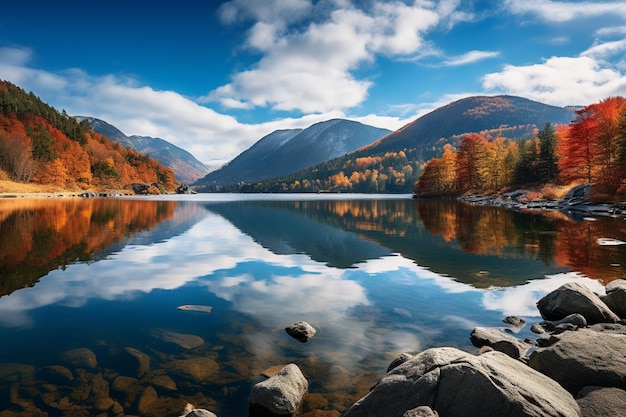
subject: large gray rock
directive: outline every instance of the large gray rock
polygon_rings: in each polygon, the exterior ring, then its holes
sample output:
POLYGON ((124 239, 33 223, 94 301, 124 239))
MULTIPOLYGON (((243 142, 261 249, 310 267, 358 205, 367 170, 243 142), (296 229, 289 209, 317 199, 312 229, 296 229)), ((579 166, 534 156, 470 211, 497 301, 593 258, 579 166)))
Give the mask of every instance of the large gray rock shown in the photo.
POLYGON ((401 417, 408 411, 427 405, 441 417, 510 417, 549 416, 572 417, 579 416, 579 408, 573 397, 556 382, 502 353, 494 351, 475 356, 455 348, 444 347, 428 349, 386 374, 370 392, 358 401, 345 413, 343 417, 401 417))
POLYGON ((577 395, 576 400, 581 409, 582 417, 614 417, 626 414, 626 391, 618 388, 590 387, 585 387, 577 395))
POLYGON ((576 282, 571 282, 565 284, 543 297, 537 302, 537 306, 542 317, 546 320, 560 320, 571 314, 578 313, 585 317, 589 324, 604 322, 615 322, 619 321, 619 317, 609 309, 602 300, 585 286, 576 282))
POLYGON ((601 297, 602 301, 606 304, 611 311, 621 318, 626 318, 626 280, 620 279, 611 282, 605 286, 606 294, 605 296, 601 297))
POLYGON ((560 340, 547 348, 534 351, 529 358, 528 365, 534 369, 552 378, 573 394, 577 393, 580 389, 586 386, 626 387, 626 336, 607 332, 598 332, 587 329, 582 329, 575 332, 567 332, 560 335, 560 340))
POLYGON ((251 415, 260 414, 266 414, 282 416, 287 416, 291 415, 296 411, 300 404, 304 395, 308 389, 308 383, 298 366, 294 364, 288 364, 274 376, 255 385, 252 389, 249 400, 251 415))
POLYGON ((470 336, 470 340, 476 347, 480 348, 487 345, 495 350, 506 354, 515 359, 523 358, 531 345, 523 342, 515 337, 505 333, 498 328, 476 327, 473 330, 470 336))

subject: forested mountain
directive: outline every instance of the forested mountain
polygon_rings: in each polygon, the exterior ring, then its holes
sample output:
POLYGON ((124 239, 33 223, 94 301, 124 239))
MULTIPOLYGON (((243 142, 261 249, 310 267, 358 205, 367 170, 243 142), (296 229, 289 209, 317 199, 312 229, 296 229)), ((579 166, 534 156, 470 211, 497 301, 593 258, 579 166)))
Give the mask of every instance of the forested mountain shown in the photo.
POLYGON ((276 131, 264 137, 229 163, 218 170, 210 173, 196 183, 199 191, 206 190, 219 190, 223 186, 245 182, 254 182, 265 179, 289 174, 353 151, 376 140, 391 131, 366 125, 357 122, 341 119, 334 119, 315 124, 305 129, 293 129, 276 131))
POLYGON ((27 93, 20 88, 8 82, 0 81, 0 178, 26 183, 31 182, 44 185, 51 185, 62 189, 97 190, 120 190, 134 183, 145 183, 153 185, 149 192, 157 193, 174 191, 178 185, 172 170, 160 164, 155 160, 143 154, 113 142, 101 134, 94 131, 88 123, 79 121, 67 115, 65 111, 60 112, 42 101, 33 93, 27 93))
POLYGON ((445 145, 456 147, 464 137, 473 132, 487 139, 502 138, 518 140, 533 138, 542 127, 549 123, 553 125, 566 124, 575 119, 576 115, 575 109, 550 106, 519 97, 507 96, 476 96, 459 100, 437 109, 393 132, 353 152, 285 176, 229 187, 229 191, 258 192, 302 191, 310 192, 331 191, 372 192, 410 192, 421 171, 422 165, 431 158, 441 156, 445 145))
POLYGON ((129 136, 126 135, 114 126, 102 120, 92 117, 76 116, 77 121, 81 121, 85 120, 95 131, 106 136, 113 141, 147 155, 173 170, 177 180, 183 183, 189 184, 206 175, 209 171, 208 167, 198 160, 189 152, 163 139, 137 135, 129 136))
POLYGON ((456 101, 432 111, 366 147, 367 152, 376 154, 405 149, 416 149, 424 161, 441 154, 445 144, 449 143, 455 146, 469 133, 477 133, 487 138, 494 137, 503 137, 511 139, 530 138, 548 122, 554 125, 570 123, 576 116, 574 108, 555 107, 520 97, 510 96, 473 96, 456 101))

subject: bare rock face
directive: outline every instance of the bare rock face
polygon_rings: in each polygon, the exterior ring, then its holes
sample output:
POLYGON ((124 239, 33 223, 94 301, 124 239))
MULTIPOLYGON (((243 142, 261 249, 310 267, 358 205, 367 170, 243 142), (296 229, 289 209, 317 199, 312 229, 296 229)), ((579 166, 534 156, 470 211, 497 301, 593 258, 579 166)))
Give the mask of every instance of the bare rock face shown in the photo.
POLYGON ((610 310, 602 300, 585 286, 576 282, 570 282, 565 284, 543 297, 537 302, 537 306, 542 317, 546 320, 560 320, 571 314, 578 313, 585 317, 589 324, 608 322, 616 322, 620 320, 618 316, 610 310))
POLYGON ((626 280, 622 279, 617 279, 605 285, 606 295, 600 298, 618 317, 626 319, 626 280))
POLYGON ((352 406, 342 417, 401 417, 422 406, 427 406, 441 417, 550 417, 576 417, 580 415, 579 407, 573 397, 556 382, 501 352, 493 351, 476 356, 454 348, 433 348, 422 352, 385 375, 371 391, 352 406))
POLYGON ((303 321, 299 321, 285 328, 285 331, 292 337, 301 342, 306 342, 312 338, 316 334, 316 329, 308 323, 303 321))
POLYGON ((581 409, 582 417, 614 417, 626 412, 626 391, 618 388, 592 387, 584 387, 578 394, 576 399, 581 409))
POLYGON ((293 415, 299 406, 305 393, 308 389, 308 383, 297 365, 293 364, 288 364, 274 376, 255 385, 252 390, 249 400, 251 416, 258 415, 264 415, 287 416, 293 415))
POLYGON ((604 332, 599 332, 588 329, 581 329, 575 332, 567 332, 559 335, 559 341, 547 348, 534 351, 529 358, 528 365, 534 369, 550 377, 559 383, 572 394, 576 394, 579 390, 586 386, 626 387, 626 335, 604 332))

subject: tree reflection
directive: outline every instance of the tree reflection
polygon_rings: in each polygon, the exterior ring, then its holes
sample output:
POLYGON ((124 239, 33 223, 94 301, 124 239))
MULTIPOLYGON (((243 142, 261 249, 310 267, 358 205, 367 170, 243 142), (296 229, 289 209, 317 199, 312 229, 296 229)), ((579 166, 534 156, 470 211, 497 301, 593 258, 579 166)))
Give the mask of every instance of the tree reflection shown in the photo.
POLYGON ((8 294, 20 288, 33 285, 50 271, 77 262, 88 262, 94 260, 97 253, 106 250, 114 243, 123 241, 126 237, 151 228, 157 224, 173 216, 176 202, 108 199, 37 199, 20 199, 3 200, 0 205, 0 296, 8 294))

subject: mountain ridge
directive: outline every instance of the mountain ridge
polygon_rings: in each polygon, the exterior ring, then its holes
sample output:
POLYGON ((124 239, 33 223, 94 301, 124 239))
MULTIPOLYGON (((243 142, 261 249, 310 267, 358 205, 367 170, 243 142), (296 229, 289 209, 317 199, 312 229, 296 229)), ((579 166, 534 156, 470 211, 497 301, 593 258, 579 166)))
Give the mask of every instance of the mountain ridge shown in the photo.
POLYGON ((389 130, 366 125, 359 122, 343 119, 331 119, 323 122, 316 123, 304 129, 287 129, 274 131, 260 139, 248 149, 217 170, 210 173, 195 183, 196 187, 217 187, 245 182, 252 182, 289 174, 324 161, 331 159, 357 149, 387 134, 389 130))
POLYGON ((86 121, 95 131, 124 146, 145 154, 153 158, 162 164, 172 169, 176 178, 182 183, 188 184, 192 183, 209 172, 209 168, 187 151, 161 138, 145 136, 135 135, 128 136, 116 127, 101 119, 89 116, 74 116, 79 121, 86 121))

